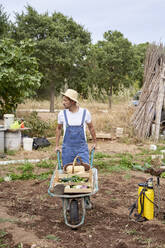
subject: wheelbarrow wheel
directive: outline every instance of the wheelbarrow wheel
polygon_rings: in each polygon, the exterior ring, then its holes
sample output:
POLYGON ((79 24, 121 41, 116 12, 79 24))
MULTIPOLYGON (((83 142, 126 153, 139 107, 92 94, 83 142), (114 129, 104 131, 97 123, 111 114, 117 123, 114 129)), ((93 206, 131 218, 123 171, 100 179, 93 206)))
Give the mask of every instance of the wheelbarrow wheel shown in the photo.
POLYGON ((79 211, 78 200, 73 199, 72 201, 71 199, 70 206, 70 220, 72 224, 78 224, 79 222, 79 211))

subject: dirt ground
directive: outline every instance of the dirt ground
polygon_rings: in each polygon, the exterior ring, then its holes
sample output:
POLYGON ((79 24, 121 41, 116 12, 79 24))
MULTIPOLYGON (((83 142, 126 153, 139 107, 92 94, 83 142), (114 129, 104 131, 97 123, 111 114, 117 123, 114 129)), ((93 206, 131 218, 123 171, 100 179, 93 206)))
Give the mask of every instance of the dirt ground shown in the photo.
MULTIPOLYGON (((165 179, 160 179, 160 193, 161 197, 160 214, 152 220, 141 222, 136 222, 134 216, 129 219, 129 212, 128 208, 134 203, 137 198, 138 183, 145 182, 151 175, 133 171, 126 172, 122 172, 114 172, 107 174, 99 173, 99 191, 91 197, 93 208, 92 210, 87 210, 84 224, 76 230, 73 230, 64 223, 61 199, 49 196, 47 192, 50 178, 48 180, 39 182, 37 180, 17 181, 4 182, 0 183, 0 240, 4 247, 15 248, 69 248, 73 247, 94 248, 107 248, 111 247, 116 248, 165 248, 165 197, 164 195, 165 179)), ((98 143, 99 151, 110 153, 125 152, 136 152, 138 147, 134 145, 121 144, 116 141, 109 141, 98 143)), ((38 158, 34 150, 30 155, 21 152, 18 158, 25 157, 38 158)))

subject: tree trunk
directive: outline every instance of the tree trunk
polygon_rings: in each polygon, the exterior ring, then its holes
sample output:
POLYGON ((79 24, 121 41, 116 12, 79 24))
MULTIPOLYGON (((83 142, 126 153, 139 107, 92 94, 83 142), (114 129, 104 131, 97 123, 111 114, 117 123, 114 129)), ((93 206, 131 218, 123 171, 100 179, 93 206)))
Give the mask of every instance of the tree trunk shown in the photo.
POLYGON ((111 110, 112 102, 112 83, 110 83, 109 96, 108 100, 109 102, 109 107, 111 110))
POLYGON ((50 87, 50 112, 53 113, 54 111, 54 98, 55 86, 53 81, 52 80, 50 87))

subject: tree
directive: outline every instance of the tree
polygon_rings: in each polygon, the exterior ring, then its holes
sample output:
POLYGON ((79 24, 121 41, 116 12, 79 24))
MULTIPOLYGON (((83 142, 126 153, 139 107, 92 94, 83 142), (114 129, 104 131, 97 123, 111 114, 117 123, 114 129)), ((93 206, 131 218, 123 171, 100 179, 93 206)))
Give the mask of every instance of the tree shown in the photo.
POLYGON ((7 36, 8 35, 9 27, 10 27, 8 19, 9 19, 8 15, 7 14, 4 10, 3 6, 0 4, 0 39, 7 36))
POLYGON ((9 39, 5 39, 0 41, 0 107, 1 105, 0 113, 1 117, 4 113, 13 113, 16 109, 18 104, 23 102, 25 99, 30 97, 34 95, 35 91, 40 85, 41 75, 38 71, 38 66, 36 58, 32 56, 33 51, 34 47, 34 43, 30 40, 25 41, 21 41, 18 46, 16 46, 14 40, 9 39))
POLYGON ((131 43, 127 39, 123 37, 123 34, 117 31, 109 31, 104 34, 104 41, 100 41, 93 47, 92 60, 95 64, 93 65, 95 69, 94 73, 96 73, 95 78, 95 82, 100 89, 104 89, 108 92, 109 98, 109 105, 111 108, 111 99, 113 91, 117 91, 120 85, 128 86, 131 82, 130 78, 131 78, 133 72, 135 61, 134 51, 131 43))
POLYGON ((147 42, 145 43, 143 43, 136 45, 133 46, 134 51, 136 58, 137 63, 136 65, 136 69, 134 70, 134 74, 133 76, 134 78, 137 82, 139 88, 141 88, 143 84, 144 67, 145 59, 146 52, 149 45, 149 43, 147 42))
POLYGON ((27 14, 23 13, 21 15, 17 14, 16 17, 16 24, 13 31, 13 37, 17 40, 28 38, 34 39, 37 44, 36 49, 34 55, 38 58, 40 70, 44 76, 43 78, 41 87, 45 89, 49 89, 50 95, 50 111, 54 113, 54 94, 58 94, 65 84, 72 87, 77 88, 74 86, 80 85, 83 75, 83 69, 84 58, 86 55, 88 47, 88 43, 90 43, 90 34, 86 31, 71 18, 69 18, 60 13, 55 12, 50 16, 46 13, 42 14, 38 14, 31 6, 26 6, 27 14))

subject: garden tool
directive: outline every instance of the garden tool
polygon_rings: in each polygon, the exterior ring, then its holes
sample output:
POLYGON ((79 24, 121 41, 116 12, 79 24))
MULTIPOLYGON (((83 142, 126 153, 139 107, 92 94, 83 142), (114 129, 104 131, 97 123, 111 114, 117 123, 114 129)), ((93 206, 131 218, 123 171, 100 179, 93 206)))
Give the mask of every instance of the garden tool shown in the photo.
POLYGON ((129 216, 131 216, 135 208, 136 209, 137 207, 138 213, 139 214, 135 214, 136 220, 137 221, 152 220, 154 217, 154 206, 158 207, 154 202, 154 195, 153 182, 153 178, 149 178, 145 183, 139 183, 138 186, 138 197, 134 204, 129 208, 130 210, 129 216))

